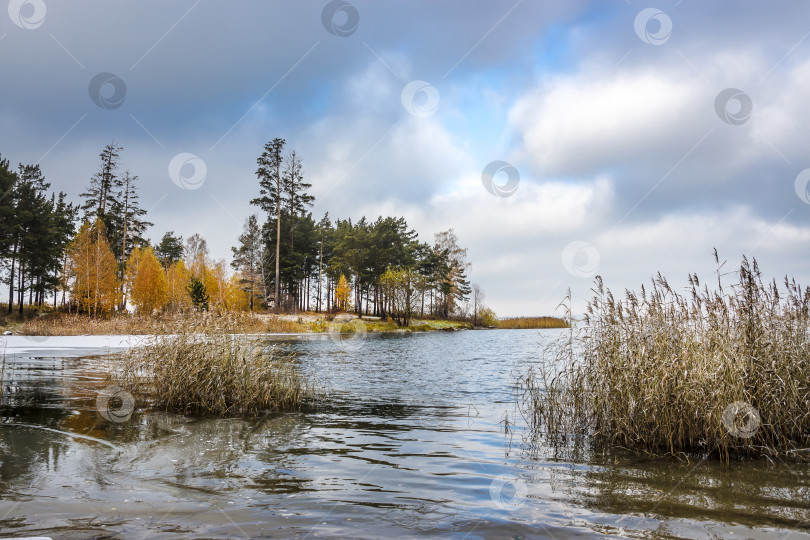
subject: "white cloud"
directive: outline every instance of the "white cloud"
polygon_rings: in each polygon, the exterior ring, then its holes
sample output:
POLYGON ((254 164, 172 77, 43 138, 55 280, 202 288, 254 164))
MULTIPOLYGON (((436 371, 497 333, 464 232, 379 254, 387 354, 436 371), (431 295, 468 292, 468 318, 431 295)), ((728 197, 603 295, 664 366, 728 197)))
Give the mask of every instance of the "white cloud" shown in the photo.
POLYGON ((702 92, 700 81, 678 79, 667 73, 646 70, 640 73, 624 74, 603 82, 591 82, 588 76, 560 77, 518 99, 510 113, 510 121, 523 140, 525 153, 536 168, 550 174, 580 174, 628 161, 655 152, 663 146, 676 144, 693 133, 702 92))

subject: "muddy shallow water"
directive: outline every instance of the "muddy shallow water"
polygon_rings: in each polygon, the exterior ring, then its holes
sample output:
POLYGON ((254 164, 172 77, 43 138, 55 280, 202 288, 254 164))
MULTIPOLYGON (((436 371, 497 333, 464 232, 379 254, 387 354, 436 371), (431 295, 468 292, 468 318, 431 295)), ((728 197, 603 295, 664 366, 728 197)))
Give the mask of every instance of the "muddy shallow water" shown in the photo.
POLYGON ((525 443, 515 408, 514 377, 536 359, 540 347, 559 332, 518 330, 369 336, 341 342, 319 336, 271 337, 267 343, 298 352, 301 369, 330 392, 330 400, 315 412, 272 414, 253 419, 199 419, 138 408, 126 422, 108 422, 97 410, 97 395, 104 386, 105 361, 98 357, 121 343, 34 340, 6 351, 2 416, 0 420, 0 535, 64 538, 163 538, 324 537, 581 538, 599 536, 651 538, 810 538, 810 466, 793 463, 750 461, 725 466, 715 462, 661 460, 621 454, 606 456, 557 456, 549 449, 525 443), (504 432, 504 418, 516 423, 513 430, 504 432))

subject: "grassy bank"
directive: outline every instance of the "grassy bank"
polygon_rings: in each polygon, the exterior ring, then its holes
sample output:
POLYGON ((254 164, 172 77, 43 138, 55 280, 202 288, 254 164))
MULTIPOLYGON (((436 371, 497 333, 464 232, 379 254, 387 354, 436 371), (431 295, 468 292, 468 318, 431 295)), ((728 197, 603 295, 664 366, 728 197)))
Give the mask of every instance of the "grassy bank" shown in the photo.
POLYGON ((587 441, 599 448, 622 447, 637 451, 673 455, 700 453, 727 459, 739 455, 762 455, 810 458, 810 290, 786 278, 782 286, 763 282, 756 264, 744 259, 731 288, 702 286, 696 275, 690 276, 687 294, 676 293, 659 273, 650 290, 628 291, 623 299, 615 297, 598 279, 583 325, 545 351, 541 368, 529 371, 520 381, 524 409, 536 433, 556 444, 567 444, 572 440, 587 441))
POLYGON ((114 382, 134 395, 137 401, 147 402, 163 409, 184 413, 212 415, 254 415, 264 411, 297 410, 315 398, 317 393, 297 371, 294 357, 266 347, 259 340, 223 335, 180 334, 176 336, 157 337, 147 347, 131 349, 125 354, 123 366, 113 376, 114 382))
POLYGON ((95 318, 82 314, 70 314, 55 312, 28 319, 11 327, 13 332, 25 335, 53 336, 62 335, 123 335, 170 334, 186 332, 227 333, 291 333, 307 331, 307 327, 293 320, 277 317, 261 317, 242 312, 229 312, 221 314, 206 312, 191 312, 180 314, 163 314, 156 316, 139 316, 131 314, 120 314, 105 318, 95 318))
POLYGON ((496 327, 500 329, 535 329, 558 328, 569 328, 568 322, 561 318, 544 316, 542 317, 519 317, 502 319, 498 321, 496 327))

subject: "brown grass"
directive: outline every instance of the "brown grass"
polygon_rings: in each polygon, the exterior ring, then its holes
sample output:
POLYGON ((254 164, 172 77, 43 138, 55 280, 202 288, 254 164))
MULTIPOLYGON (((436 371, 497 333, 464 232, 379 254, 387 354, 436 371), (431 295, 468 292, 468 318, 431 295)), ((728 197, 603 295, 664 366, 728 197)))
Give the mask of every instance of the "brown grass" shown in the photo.
MULTIPOLYGON (((60 312, 53 312, 29 319, 15 327, 16 332, 26 335, 57 336, 86 335, 162 335, 188 332, 261 334, 272 333, 320 333, 333 331, 333 314, 308 312, 297 314, 286 314, 235 312, 192 312, 163 314, 142 316, 130 314, 119 314, 106 318, 93 318, 84 314, 68 314, 60 312)), ((462 321, 436 320, 414 320, 411 325, 403 330, 409 331, 468 328, 472 326, 462 321)), ((382 322, 375 318, 363 318, 369 332, 398 332, 404 329, 392 324, 382 322)))
POLYGON ((541 317, 519 317, 502 319, 497 322, 497 328, 504 329, 533 329, 556 328, 568 328, 569 324, 565 319, 554 317, 543 316, 541 317))
POLYGON ((154 334, 159 335, 189 332, 226 333, 298 333, 308 331, 308 326, 301 323, 272 315, 260 315, 243 312, 214 313, 210 312, 188 312, 175 314, 163 314, 156 316, 140 316, 128 314, 121 314, 106 318, 95 318, 82 314, 53 313, 37 318, 27 320, 18 327, 19 332, 26 335, 141 335, 154 334))
POLYGON ((623 447, 638 451, 674 455, 700 453, 728 459, 733 455, 810 456, 810 290, 785 277, 784 286, 763 282, 756 261, 743 260, 733 287, 725 289, 718 274, 718 286, 711 290, 691 274, 687 294, 676 293, 660 273, 649 290, 627 291, 624 300, 616 299, 598 277, 583 326, 545 351, 542 365, 520 379, 523 409, 535 431, 557 444, 586 439, 598 447, 623 447))
POLYGON ((129 350, 124 356, 123 366, 112 378, 114 382, 144 400, 164 409, 185 413, 209 415, 255 415, 265 411, 298 410, 315 398, 316 393, 296 368, 296 358, 265 346, 260 340, 243 336, 188 334, 171 336, 157 336, 148 346, 129 350))

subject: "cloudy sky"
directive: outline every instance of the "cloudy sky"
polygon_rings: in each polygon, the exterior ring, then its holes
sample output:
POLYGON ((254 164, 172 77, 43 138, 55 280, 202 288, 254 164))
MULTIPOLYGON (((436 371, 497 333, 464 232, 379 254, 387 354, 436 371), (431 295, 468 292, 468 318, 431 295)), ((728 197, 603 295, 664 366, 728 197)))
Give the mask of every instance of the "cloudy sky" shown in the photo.
POLYGON ((551 314, 570 286, 579 310, 597 273, 615 290, 638 286, 659 270, 681 285, 690 271, 711 279, 714 246, 733 268, 744 254, 758 258, 765 274, 810 280, 810 170, 810 75, 810 4, 803 1, 666 2, 612 1, 285 1, 148 0, 128 1, 6 0, 9 15, 0 13, 0 153, 14 162, 39 163, 52 186, 76 200, 98 165, 98 151, 113 139, 123 145, 122 166, 141 178, 141 200, 155 226, 148 233, 154 240, 170 229, 181 235, 203 234, 216 257, 228 258, 257 192, 255 161, 267 140, 283 136, 301 155, 316 197, 315 218, 402 215, 424 240, 451 227, 469 251, 472 280, 481 284, 498 315, 551 314))

